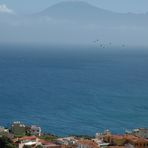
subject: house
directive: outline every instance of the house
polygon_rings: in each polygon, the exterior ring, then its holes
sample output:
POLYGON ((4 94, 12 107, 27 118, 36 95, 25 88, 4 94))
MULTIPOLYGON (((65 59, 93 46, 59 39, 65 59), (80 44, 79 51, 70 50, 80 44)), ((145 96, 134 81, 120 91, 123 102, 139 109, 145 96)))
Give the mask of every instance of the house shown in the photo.
POLYGON ((12 133, 16 136, 18 137, 21 136, 25 136, 26 134, 26 130, 25 125, 18 121, 14 122, 13 122, 12 126, 11 124, 11 130, 10 128, 11 132, 12 133))
POLYGON ((34 147, 38 145, 41 145, 41 141, 40 143, 39 140, 36 136, 25 136, 21 138, 17 138, 15 141, 15 143, 18 143, 18 148, 23 148, 25 146, 29 146, 34 147))
MULTIPOLYGON (((104 134, 100 133, 96 133, 96 138, 92 140, 97 143, 100 148, 104 148, 109 147, 107 146, 111 143, 108 143, 104 142, 103 137, 104 134)), ((106 134, 105 132, 105 135, 111 135, 111 134, 108 130, 106 134)))
POLYGON ((107 143, 105 142, 101 139, 100 139, 94 138, 96 139, 92 139, 99 147, 100 148, 107 148, 110 143, 107 143))
POLYGON ((126 141, 127 139, 127 143, 126 146, 125 144, 126 148, 148 148, 148 139, 142 138, 137 137, 133 135, 125 135, 126 141))
POLYGON ((74 137, 63 137, 65 138, 61 138, 57 139, 57 143, 65 145, 72 145, 76 143, 76 141, 74 137))
POLYGON ((146 128, 137 128, 139 129, 134 129, 132 132, 132 134, 138 137, 144 138, 148 138, 148 129, 146 128))
POLYGON ((114 147, 117 146, 115 147, 120 147, 124 146, 126 148, 148 148, 148 139, 143 138, 132 135, 131 135, 125 134, 127 135, 116 135, 106 136, 104 137, 104 141, 110 143, 110 145, 114 147))
POLYGON ((31 135, 40 136, 41 136, 41 128, 35 125, 32 125, 30 129, 30 131, 31 135))
POLYGON ((0 126, 0 136, 2 133, 2 135, 10 132, 9 131, 9 130, 4 127, 0 126))
POLYGON ((40 142, 42 147, 45 148, 61 148, 61 145, 55 144, 55 143, 44 140, 40 139, 39 142, 40 142))
POLYGON ((77 143, 77 148, 99 148, 98 144, 91 140, 79 140, 77 143))
POLYGON ((107 142, 108 143, 113 146, 124 146, 126 142, 126 140, 124 136, 125 135, 106 135, 103 137, 103 141, 107 142))

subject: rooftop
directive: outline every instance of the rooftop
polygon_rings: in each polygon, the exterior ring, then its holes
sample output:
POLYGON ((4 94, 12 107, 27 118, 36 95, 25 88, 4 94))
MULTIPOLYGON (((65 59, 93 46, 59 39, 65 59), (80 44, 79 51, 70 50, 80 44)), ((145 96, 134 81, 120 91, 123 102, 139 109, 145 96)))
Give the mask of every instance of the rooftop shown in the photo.
POLYGON ((38 137, 34 136, 25 136, 21 138, 18 139, 22 141, 27 140, 34 140, 38 137))
POLYGON ((91 148, 99 148, 99 147, 96 143, 91 140, 80 140, 76 143, 88 146, 91 148))

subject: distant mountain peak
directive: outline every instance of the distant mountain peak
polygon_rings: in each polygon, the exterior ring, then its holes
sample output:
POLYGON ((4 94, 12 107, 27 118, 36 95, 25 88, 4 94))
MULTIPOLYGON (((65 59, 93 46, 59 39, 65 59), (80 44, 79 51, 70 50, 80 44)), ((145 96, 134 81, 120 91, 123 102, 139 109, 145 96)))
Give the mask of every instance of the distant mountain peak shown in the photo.
POLYGON ((98 15, 106 14, 110 14, 113 12, 106 10, 102 9, 92 5, 86 2, 80 1, 74 0, 76 1, 67 1, 61 2, 49 7, 41 12, 40 15, 44 15, 49 16, 55 18, 61 19, 65 18, 72 19, 80 19, 84 18, 82 19, 92 18, 92 17, 97 19, 98 15))
POLYGON ((75 0, 76 1, 66 1, 60 2, 50 7, 57 6, 73 6, 86 7, 86 6, 89 7, 96 7, 92 5, 87 2, 75 0))
POLYGON ((77 10, 79 9, 79 10, 83 9, 81 10, 86 9, 100 9, 86 2, 80 1, 74 0, 76 1, 66 1, 60 2, 52 6, 51 6, 44 10, 44 11, 48 11, 50 9, 57 9, 61 10, 61 9, 65 10, 66 9, 70 11, 71 10, 75 10, 73 9, 77 10))

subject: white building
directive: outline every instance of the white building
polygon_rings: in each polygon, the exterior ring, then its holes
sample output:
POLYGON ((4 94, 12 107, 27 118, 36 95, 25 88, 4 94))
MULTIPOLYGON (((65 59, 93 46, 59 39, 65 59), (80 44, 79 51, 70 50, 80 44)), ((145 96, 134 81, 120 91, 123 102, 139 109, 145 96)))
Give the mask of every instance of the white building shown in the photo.
POLYGON ((32 125, 30 131, 31 131, 31 135, 40 136, 41 136, 41 128, 35 125, 32 125))
POLYGON ((74 137, 63 137, 65 138, 61 138, 57 139, 57 141, 59 144, 70 145, 76 144, 76 141, 74 137))
POLYGON ((19 148, 23 148, 25 146, 34 146, 34 147, 38 145, 41 145, 41 142, 38 141, 40 140, 36 137, 35 136, 29 137, 25 136, 27 137, 23 137, 18 139, 20 142, 18 146, 19 148))
POLYGON ((9 130, 7 129, 4 128, 6 127, 1 127, 0 125, 0 133, 9 133, 9 130))
POLYGON ((135 129, 132 131, 133 135, 138 136, 136 137, 146 138, 147 140, 148 136, 148 129, 144 128, 137 128, 139 129, 135 129))

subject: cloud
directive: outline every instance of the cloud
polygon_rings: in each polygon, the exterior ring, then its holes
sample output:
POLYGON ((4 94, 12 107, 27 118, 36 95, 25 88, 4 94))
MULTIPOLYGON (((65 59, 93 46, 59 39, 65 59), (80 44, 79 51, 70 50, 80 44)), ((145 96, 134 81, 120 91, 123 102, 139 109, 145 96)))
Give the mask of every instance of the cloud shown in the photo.
POLYGON ((5 4, 0 4, 0 13, 3 13, 14 14, 14 11, 13 10, 8 8, 5 4))

